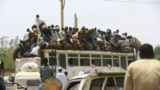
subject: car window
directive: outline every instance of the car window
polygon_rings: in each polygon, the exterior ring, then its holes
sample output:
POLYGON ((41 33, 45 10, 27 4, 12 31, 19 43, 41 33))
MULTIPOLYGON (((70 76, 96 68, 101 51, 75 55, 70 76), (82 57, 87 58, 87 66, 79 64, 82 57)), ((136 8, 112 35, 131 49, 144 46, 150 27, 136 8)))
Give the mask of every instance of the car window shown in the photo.
POLYGON ((115 80, 117 84, 118 90, 123 90, 124 77, 115 77, 115 80))
POLYGON ((108 77, 106 83, 106 84, 104 88, 104 90, 116 90, 115 85, 114 78, 112 77, 108 77))
POLYGON ((99 79, 94 79, 91 81, 90 90, 102 90, 103 83, 105 79, 106 78, 97 78, 99 79))
POLYGON ((124 77, 110 77, 106 79, 108 80, 107 81, 106 84, 104 88, 104 90, 123 90, 124 77))
POLYGON ((67 88, 66 90, 78 90, 80 83, 80 81, 74 81, 76 82, 71 82, 67 88))

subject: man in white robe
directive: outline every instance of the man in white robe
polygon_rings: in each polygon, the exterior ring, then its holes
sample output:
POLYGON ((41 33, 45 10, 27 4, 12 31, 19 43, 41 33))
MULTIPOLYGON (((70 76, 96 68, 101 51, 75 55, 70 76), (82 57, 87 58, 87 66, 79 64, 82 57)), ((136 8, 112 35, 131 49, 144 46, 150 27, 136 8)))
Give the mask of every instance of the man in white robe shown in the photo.
POLYGON ((58 67, 58 73, 56 74, 56 78, 60 80, 63 86, 62 85, 62 90, 64 90, 67 83, 67 79, 66 75, 62 72, 62 68, 60 67, 58 67))

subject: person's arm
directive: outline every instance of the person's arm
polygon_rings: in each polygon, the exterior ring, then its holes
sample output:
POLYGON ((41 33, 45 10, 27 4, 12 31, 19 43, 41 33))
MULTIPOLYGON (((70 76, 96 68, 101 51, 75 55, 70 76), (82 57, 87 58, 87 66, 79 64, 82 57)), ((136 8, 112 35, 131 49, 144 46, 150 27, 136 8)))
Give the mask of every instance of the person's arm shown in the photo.
POLYGON ((125 75, 124 86, 124 90, 133 90, 133 82, 132 84, 133 80, 132 82, 132 76, 130 70, 131 72, 131 68, 129 66, 128 68, 125 75))

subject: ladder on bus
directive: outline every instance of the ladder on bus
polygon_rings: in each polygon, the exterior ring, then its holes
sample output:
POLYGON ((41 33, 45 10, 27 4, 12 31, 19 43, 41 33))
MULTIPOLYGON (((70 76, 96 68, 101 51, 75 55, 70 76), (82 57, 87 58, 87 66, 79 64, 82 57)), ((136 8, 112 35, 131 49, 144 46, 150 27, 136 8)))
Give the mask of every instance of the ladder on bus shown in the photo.
POLYGON ((49 65, 53 66, 52 67, 52 69, 55 77, 56 74, 57 62, 56 63, 57 59, 56 54, 56 49, 54 48, 52 48, 49 56, 49 65))

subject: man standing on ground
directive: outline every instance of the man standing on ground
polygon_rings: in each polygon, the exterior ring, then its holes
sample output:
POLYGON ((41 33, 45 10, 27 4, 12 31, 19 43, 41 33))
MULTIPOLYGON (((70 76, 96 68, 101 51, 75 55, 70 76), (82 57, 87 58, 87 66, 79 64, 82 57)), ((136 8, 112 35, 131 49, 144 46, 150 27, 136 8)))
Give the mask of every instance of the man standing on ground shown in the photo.
POLYGON ((160 61, 159 61, 155 59, 153 59, 154 55, 153 47, 149 44, 143 44, 140 49, 140 57, 141 59, 134 62, 129 65, 126 72, 124 86, 124 90, 160 90, 160 61))
POLYGON ((65 88, 66 83, 67 85, 67 80, 66 75, 62 72, 62 68, 60 67, 58 67, 58 73, 56 74, 56 78, 60 80, 63 86, 62 85, 62 90, 66 89, 65 88))
MULTIPOLYGON (((44 58, 43 60, 43 64, 40 68, 40 72, 41 82, 42 83, 50 77, 53 77, 53 68, 52 67, 48 65, 48 58, 44 58)), ((42 90, 42 84, 40 84, 39 89, 40 90, 42 90)))

